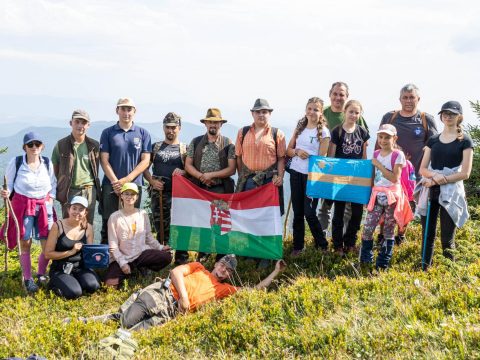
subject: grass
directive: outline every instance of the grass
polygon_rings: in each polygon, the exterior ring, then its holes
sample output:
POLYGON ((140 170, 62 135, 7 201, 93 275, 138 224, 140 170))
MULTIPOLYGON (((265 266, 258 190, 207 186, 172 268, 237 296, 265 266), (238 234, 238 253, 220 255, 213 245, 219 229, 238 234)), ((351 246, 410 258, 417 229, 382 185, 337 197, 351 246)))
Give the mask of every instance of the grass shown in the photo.
MULTIPOLYGON (((409 229, 406 243, 396 249, 390 271, 377 273, 359 269, 353 255, 343 259, 331 253, 325 254, 313 249, 310 242, 305 253, 294 259, 286 258, 289 267, 267 291, 242 291, 224 301, 210 304, 195 313, 180 317, 161 327, 135 333, 139 346, 136 359, 184 358, 197 359, 244 358, 261 358, 396 359, 414 358, 423 359, 480 359, 480 233, 478 217, 480 207, 472 208, 473 220, 457 233, 456 263, 452 263, 442 257, 438 244, 435 250, 434 265, 428 273, 420 272, 420 229, 418 223, 409 229)), ((0 276, 0 358, 15 356, 26 357, 34 352, 50 359, 96 359, 107 358, 97 349, 99 340, 113 333, 117 327, 116 323, 83 323, 75 320, 66 325, 61 321, 67 317, 91 316, 115 311, 131 292, 151 282, 153 278, 134 278, 120 292, 104 289, 97 293, 74 301, 63 300, 42 289, 36 296, 26 296, 21 287, 17 253, 12 251, 9 255, 10 270, 0 276)), ((258 273, 251 261, 240 261, 238 272, 243 282, 253 284, 269 272, 258 273)), ((291 239, 285 242, 285 254, 291 251, 291 239)))

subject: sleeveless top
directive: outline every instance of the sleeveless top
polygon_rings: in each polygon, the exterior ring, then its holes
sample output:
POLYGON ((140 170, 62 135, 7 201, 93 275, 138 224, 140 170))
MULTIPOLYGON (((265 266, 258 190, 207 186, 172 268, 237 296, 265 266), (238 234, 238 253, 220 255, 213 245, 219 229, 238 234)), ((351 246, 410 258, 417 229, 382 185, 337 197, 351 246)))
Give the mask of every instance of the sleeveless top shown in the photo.
MULTIPOLYGON (((62 222, 58 220, 57 225, 62 224, 62 230, 60 234, 57 239, 57 242, 55 247, 55 251, 60 252, 68 251, 72 249, 76 243, 86 244, 87 240, 86 229, 84 231, 82 238, 78 240, 72 240, 66 236, 64 231, 62 222)), ((81 264, 82 256, 82 252, 78 250, 78 252, 68 257, 57 260, 53 260, 50 267, 50 271, 63 271, 63 268, 66 263, 69 262, 73 264, 74 268, 79 268, 81 264)))

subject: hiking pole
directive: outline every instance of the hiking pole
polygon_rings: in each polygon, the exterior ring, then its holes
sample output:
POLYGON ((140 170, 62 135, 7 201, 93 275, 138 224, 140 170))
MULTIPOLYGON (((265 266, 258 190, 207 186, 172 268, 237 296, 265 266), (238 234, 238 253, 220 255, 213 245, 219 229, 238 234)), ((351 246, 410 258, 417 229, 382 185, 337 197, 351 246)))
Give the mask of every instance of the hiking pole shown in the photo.
POLYGON ((431 201, 431 190, 432 189, 428 188, 427 205, 427 211, 425 225, 424 237, 423 241, 422 262, 422 270, 425 270, 426 265, 425 261, 425 257, 427 240, 429 224, 430 217, 431 201))
MULTIPOLYGON (((9 213, 9 209, 7 199, 4 199, 4 229, 5 252, 4 257, 4 272, 8 272, 8 240, 7 235, 8 237, 9 219, 8 215, 9 213)), ((4 177, 3 190, 7 190, 7 179, 5 175, 4 177)))
MULTIPOLYGON (((163 203, 163 190, 158 190, 159 192, 159 200, 160 220, 159 228, 160 234, 160 243, 165 246, 164 224, 164 220, 163 203)), ((163 183, 162 176, 152 176, 157 179, 163 183)))
POLYGON ((284 225, 283 230, 283 239, 285 239, 286 235, 286 230, 287 226, 288 218, 292 203, 292 200, 290 196, 289 202, 287 207, 287 211, 285 215, 284 225))

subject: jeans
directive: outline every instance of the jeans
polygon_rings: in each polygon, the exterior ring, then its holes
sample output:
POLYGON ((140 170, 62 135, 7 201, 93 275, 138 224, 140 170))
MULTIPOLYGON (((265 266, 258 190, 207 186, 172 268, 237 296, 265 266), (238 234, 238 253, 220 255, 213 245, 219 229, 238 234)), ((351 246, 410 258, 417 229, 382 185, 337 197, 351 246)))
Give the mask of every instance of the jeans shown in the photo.
POLYGON ((294 216, 293 219, 293 234, 294 250, 301 250, 304 248, 305 226, 305 219, 306 219, 315 242, 315 246, 318 248, 327 249, 327 243, 319 220, 316 215, 316 210, 318 203, 318 199, 311 198, 306 195, 307 174, 303 174, 291 169, 290 176, 290 180, 292 207, 294 216))
MULTIPOLYGON (((455 248, 455 242, 454 237, 456 229, 456 226, 446 210, 439 204, 438 199, 440 192, 440 187, 436 186, 429 189, 431 193, 429 221, 427 232, 427 236, 425 252, 425 257, 422 263, 422 268, 425 270, 431 265, 438 217, 440 213, 440 235, 443 253, 444 256, 449 259, 454 260, 454 256, 452 252, 455 248)), ((422 256, 424 252, 424 245, 426 222, 426 216, 421 216, 422 230, 422 256)))

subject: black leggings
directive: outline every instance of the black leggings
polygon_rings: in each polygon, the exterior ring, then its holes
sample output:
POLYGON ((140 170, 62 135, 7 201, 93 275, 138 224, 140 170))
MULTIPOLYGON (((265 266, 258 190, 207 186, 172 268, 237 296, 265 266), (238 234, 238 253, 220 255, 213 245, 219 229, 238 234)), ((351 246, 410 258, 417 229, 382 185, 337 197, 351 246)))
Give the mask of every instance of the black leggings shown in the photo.
POLYGON ((94 271, 87 269, 78 269, 80 268, 72 270, 71 274, 66 274, 62 271, 50 271, 50 277, 49 288, 59 295, 64 297, 67 299, 75 299, 81 296, 84 291, 87 293, 93 293, 100 288, 100 280, 94 271))
MULTIPOLYGON (((455 248, 455 244, 454 237, 456 229, 456 226, 446 210, 439 204, 438 199, 440 191, 438 186, 430 188, 431 194, 431 198, 429 220, 427 238, 425 252, 425 259, 423 259, 422 268, 425 269, 431 265, 435 239, 438 216, 440 213, 440 235, 443 255, 447 258, 454 260, 454 256, 452 252, 455 248)), ((426 216, 421 216, 422 228, 422 254, 423 256, 426 222, 426 216)))

